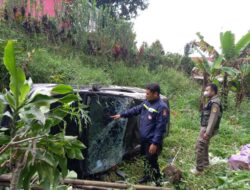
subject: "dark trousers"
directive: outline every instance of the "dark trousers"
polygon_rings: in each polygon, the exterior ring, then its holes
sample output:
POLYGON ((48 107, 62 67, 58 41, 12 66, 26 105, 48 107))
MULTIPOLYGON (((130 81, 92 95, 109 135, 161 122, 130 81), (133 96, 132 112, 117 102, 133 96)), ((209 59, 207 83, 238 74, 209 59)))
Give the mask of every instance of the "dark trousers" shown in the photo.
POLYGON ((196 147, 196 169, 199 171, 203 171, 208 165, 209 167, 209 147, 210 139, 205 140, 204 138, 203 140, 203 136, 206 131, 206 129, 205 127, 201 127, 199 136, 197 140, 196 147))
POLYGON ((141 155, 143 156, 144 160, 144 175, 151 178, 153 181, 157 182, 160 178, 161 177, 160 170, 158 162, 158 157, 161 151, 162 146, 158 146, 158 148, 157 153, 152 155, 152 154, 149 153, 149 148, 151 144, 150 142, 141 142, 141 155))

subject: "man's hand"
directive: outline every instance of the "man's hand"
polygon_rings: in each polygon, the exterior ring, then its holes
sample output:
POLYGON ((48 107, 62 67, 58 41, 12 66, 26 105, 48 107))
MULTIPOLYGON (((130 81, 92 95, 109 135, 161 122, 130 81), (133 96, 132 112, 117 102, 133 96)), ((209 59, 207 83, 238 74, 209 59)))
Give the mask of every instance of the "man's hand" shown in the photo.
POLYGON ((117 120, 121 118, 121 116, 122 115, 119 114, 111 116, 112 119, 117 120))
POLYGON ((209 138, 209 137, 205 132, 203 135, 203 139, 206 140, 210 139, 209 138))
POLYGON ((157 153, 157 146, 155 144, 151 144, 149 148, 149 153, 152 155, 157 153))

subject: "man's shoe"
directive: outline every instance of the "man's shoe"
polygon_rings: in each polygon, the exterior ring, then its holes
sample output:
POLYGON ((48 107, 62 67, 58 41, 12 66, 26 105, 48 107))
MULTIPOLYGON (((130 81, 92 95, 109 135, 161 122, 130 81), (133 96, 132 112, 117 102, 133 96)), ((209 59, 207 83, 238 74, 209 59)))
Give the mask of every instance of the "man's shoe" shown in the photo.
POLYGON ((157 180, 155 183, 156 187, 161 187, 162 185, 160 180, 157 180))
POLYGON ((197 176, 200 175, 202 175, 203 171, 200 171, 195 168, 194 168, 190 170, 191 173, 197 176))
POLYGON ((151 180, 150 176, 145 176, 141 178, 138 182, 140 184, 146 183, 150 181, 151 181, 151 180))

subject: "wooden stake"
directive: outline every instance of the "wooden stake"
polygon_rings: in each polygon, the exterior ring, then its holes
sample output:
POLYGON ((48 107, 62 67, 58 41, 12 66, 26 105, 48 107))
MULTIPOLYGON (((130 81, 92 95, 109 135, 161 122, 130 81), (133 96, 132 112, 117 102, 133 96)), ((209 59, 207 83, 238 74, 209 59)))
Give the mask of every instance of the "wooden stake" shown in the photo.
MULTIPOLYGON (((88 180, 72 179, 65 179, 64 182, 65 185, 70 185, 76 188, 77 189, 89 189, 106 190, 110 188, 121 189, 126 189, 133 188, 137 190, 173 190, 169 188, 158 187, 148 186, 139 185, 135 185, 123 183, 116 183, 97 181, 88 180)), ((9 174, 3 174, 5 175, 0 175, 0 185, 9 185, 9 184, 11 180, 11 175, 9 174)), ((39 190, 42 188, 35 186, 31 188, 34 190, 39 190)))

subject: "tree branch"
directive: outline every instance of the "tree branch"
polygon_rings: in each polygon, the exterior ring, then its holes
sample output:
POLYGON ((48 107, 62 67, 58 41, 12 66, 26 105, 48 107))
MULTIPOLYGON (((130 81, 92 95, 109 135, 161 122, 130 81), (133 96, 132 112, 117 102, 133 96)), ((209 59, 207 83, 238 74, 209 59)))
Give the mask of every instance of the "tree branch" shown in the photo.
POLYGON ((13 145, 20 144, 25 142, 30 141, 37 139, 43 138, 44 137, 48 135, 44 135, 42 136, 34 137, 25 139, 18 141, 12 143, 11 145, 13 145))
POLYGON ((12 147, 11 143, 13 143, 13 141, 17 139, 17 136, 15 136, 11 141, 10 143, 5 146, 1 147, 0 150, 0 155, 4 153, 11 145, 12 147))
POLYGON ((18 141, 13 141, 17 139, 17 136, 14 137, 11 142, 2 148, 0 150, 0 155, 4 153, 9 147, 19 144, 29 141, 36 140, 34 139, 39 139, 44 137, 48 135, 44 135, 42 136, 29 138, 18 141))

